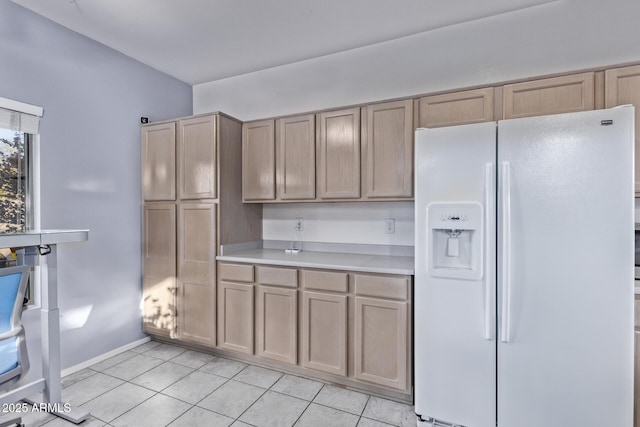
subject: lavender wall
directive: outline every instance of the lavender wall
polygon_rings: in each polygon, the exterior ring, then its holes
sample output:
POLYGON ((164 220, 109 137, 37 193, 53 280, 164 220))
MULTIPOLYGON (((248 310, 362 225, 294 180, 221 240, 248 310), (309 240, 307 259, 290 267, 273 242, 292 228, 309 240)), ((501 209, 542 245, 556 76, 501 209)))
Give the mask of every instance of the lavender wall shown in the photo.
MULTIPOLYGON (((139 304, 141 291, 141 231, 139 117, 146 116, 155 121, 192 114, 192 87, 54 23, 6 0, 0 0, 0 96, 45 107, 41 124, 41 199, 43 228, 90 228, 89 242, 77 245, 61 246, 59 252, 59 271, 62 336, 62 366, 66 368, 142 338, 139 304)), ((39 339, 38 312, 30 312, 25 315, 31 351, 40 353, 33 344, 39 339)))

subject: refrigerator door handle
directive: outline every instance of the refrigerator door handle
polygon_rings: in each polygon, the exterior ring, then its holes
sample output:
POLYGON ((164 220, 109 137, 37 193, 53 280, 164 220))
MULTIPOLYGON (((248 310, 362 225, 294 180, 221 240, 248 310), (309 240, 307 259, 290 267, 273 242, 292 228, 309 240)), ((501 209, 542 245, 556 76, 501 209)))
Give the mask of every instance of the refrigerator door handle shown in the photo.
POLYGON ((501 222, 502 228, 501 232, 502 246, 502 258, 501 273, 502 291, 501 324, 501 341, 507 344, 510 340, 511 291, 511 225, 510 221, 511 217, 510 212, 511 205, 510 196, 510 166, 509 162, 501 162, 501 195, 502 211, 501 222))
POLYGON ((494 163, 485 163, 485 183, 484 206, 485 229, 484 244, 484 260, 485 282, 484 309, 484 315, 485 327, 484 329, 485 339, 490 341, 494 339, 493 303, 495 292, 495 272, 491 262, 493 258, 491 255, 492 251, 491 239, 495 234, 493 228, 495 219, 494 212, 494 207, 495 203, 494 198, 495 192, 494 163))
POLYGON ((501 324, 500 328, 501 340, 504 344, 509 342, 511 323, 511 225, 511 183, 509 166, 509 162, 501 162, 502 173, 501 182, 502 215, 501 219, 502 227, 501 233, 502 241, 502 297, 501 324))

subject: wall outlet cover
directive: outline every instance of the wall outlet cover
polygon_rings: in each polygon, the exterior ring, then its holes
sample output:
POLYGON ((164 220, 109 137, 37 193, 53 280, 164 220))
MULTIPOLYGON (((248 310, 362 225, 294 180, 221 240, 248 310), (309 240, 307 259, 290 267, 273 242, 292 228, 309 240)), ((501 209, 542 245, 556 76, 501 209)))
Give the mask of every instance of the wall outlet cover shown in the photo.
POLYGON ((385 219, 385 234, 395 234, 395 219, 391 218, 389 219, 385 219))

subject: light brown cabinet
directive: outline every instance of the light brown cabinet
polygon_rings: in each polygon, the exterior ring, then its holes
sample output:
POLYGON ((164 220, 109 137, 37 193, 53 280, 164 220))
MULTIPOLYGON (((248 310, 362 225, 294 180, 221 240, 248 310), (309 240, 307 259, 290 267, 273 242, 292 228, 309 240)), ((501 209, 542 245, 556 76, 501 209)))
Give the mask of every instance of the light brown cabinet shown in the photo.
POLYGON ((142 244, 143 270, 143 328, 146 332, 164 336, 174 335, 176 327, 176 256, 176 208, 174 203, 148 203, 143 206, 143 240, 142 244))
POLYGON ((413 196, 413 145, 414 123, 413 100, 370 105, 357 108, 280 118, 275 121, 275 143, 273 143, 273 120, 245 123, 243 137, 243 201, 248 202, 282 202, 338 200, 386 200, 409 199, 413 196), (272 179, 275 170, 275 186, 272 179))
POLYGON ((406 276, 361 274, 353 274, 353 280, 355 296, 354 375, 356 379, 405 391, 411 375, 411 358, 409 341, 411 336, 410 287, 410 278, 406 276))
POLYGON ((413 194, 413 139, 414 134, 413 117, 413 100, 402 101, 374 104, 363 107, 362 114, 363 123, 362 130, 362 171, 363 195, 364 199, 397 198, 410 198, 413 194))
POLYGON ((360 197, 360 111, 359 107, 350 109, 324 112, 317 114, 318 131, 317 152, 317 177, 318 195, 320 199, 356 199, 360 197))
POLYGON ((242 153, 241 149, 242 127, 240 122, 221 113, 217 113, 168 122, 142 126, 143 193, 146 197, 175 199, 176 187, 179 200, 166 203, 145 203, 143 211, 143 248, 144 330, 152 334, 213 347, 216 343, 216 267, 215 258, 219 245, 259 240, 261 236, 261 210, 259 206, 242 204, 242 153), (161 194, 158 188, 172 187, 172 197, 161 194))
POLYGON ((419 100, 419 127, 426 128, 431 128, 476 123, 485 122, 494 120, 494 88, 486 88, 422 97, 419 100))
POLYGON ((297 364, 297 290, 259 285, 258 290, 257 321, 257 356, 292 364, 297 364))
POLYGON ((179 120, 178 125, 178 136, 177 140, 178 150, 177 162, 178 184, 178 197, 183 200, 188 199, 215 199, 217 195, 217 177, 216 116, 211 115, 179 120))
POLYGON ((408 315, 407 302, 402 302, 356 296, 355 301, 355 378, 361 380, 402 390, 406 390, 407 382, 407 343, 408 335, 407 331, 408 315))
POLYGON ((256 340, 257 344, 256 354, 261 357, 291 364, 297 364, 297 354, 298 294, 297 290, 298 282, 298 269, 289 268, 257 266, 258 285, 257 322, 256 340))
POLYGON ((609 108, 621 105, 630 104, 635 106, 635 188, 636 197, 640 196, 640 66, 622 67, 605 71, 605 107, 609 108))
POLYGON ((176 158, 175 123, 162 123, 143 127, 141 129, 142 155, 142 193, 144 201, 164 201, 175 200, 176 196, 175 164, 176 158))
POLYGON ((264 120, 262 121, 243 123, 242 150, 242 193, 244 201, 258 201, 271 200, 275 199, 276 194, 275 189, 275 143, 274 120, 264 120))
POLYGON ((364 273, 344 271, 218 262, 218 348, 256 355, 261 362, 283 368, 301 369, 299 373, 318 377, 323 380, 361 388, 374 393, 380 391, 401 399, 410 399, 412 391, 411 277, 403 275, 364 273))
POLYGON ((229 282, 220 280, 218 284, 218 347, 248 354, 254 354, 254 285, 229 282))
POLYGON ((305 200, 314 199, 316 194, 316 152, 315 143, 316 139, 315 124, 315 114, 282 118, 276 121, 276 165, 277 197, 281 200, 305 200))
POLYGON ((592 110, 595 108, 595 80, 593 72, 543 79, 508 85, 503 86, 503 118, 506 119, 592 110))
POLYGON ((302 366, 307 368, 342 376, 347 376, 347 295, 341 295, 309 291, 305 290, 302 294, 303 299, 302 316, 302 366))
POLYGON ((191 203, 180 203, 178 213, 178 295, 177 302, 178 338, 210 346, 215 346, 215 273, 216 239, 216 206, 212 203, 191 203))

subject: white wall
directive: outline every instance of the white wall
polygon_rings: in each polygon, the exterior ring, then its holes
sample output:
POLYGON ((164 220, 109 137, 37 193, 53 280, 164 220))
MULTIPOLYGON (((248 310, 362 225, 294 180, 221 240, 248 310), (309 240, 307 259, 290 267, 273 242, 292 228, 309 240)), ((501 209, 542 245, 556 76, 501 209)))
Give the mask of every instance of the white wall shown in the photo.
POLYGON ((414 208, 412 202, 367 202, 365 203, 318 203, 275 205, 265 204, 263 208, 263 239, 290 241, 293 236, 294 218, 304 218, 304 228, 301 239, 308 242, 345 243, 414 246, 414 208), (395 234, 385 234, 384 221, 387 217, 395 219, 395 234))
POLYGON ((430 31, 400 39, 230 78, 193 86, 194 114, 220 110, 244 120, 301 112, 492 83, 527 77, 640 60, 637 43, 640 38, 640 26, 636 24, 640 11, 640 2, 628 0, 563 0, 524 10, 430 31))
MULTIPOLYGON (((0 96, 45 107, 41 124, 41 195, 43 228, 90 228, 88 243, 60 247, 58 277, 60 285, 59 300, 61 311, 63 368, 69 367, 142 338, 140 305, 141 287, 140 116, 148 116, 152 121, 188 115, 192 113, 192 94, 191 87, 108 48, 49 21, 7 0, 0 0, 0 57, 4 60, 0 72, 0 96)), ((31 354, 38 355, 39 326, 37 313, 29 313, 26 319, 31 354)))
MULTIPOLYGON (((551 2, 538 7, 435 30, 412 36, 301 62, 194 86, 194 114, 220 110, 244 120, 249 120, 302 112, 493 83, 529 77, 640 60, 638 45, 640 38, 640 2, 627 0, 567 0, 551 2)), ((305 215, 315 218, 305 233, 305 240, 386 242, 392 244, 407 244, 412 241, 411 220, 401 223, 396 236, 382 235, 380 222, 387 214, 384 204, 377 208, 372 204, 353 206, 311 204, 304 207, 305 215)), ((280 207, 265 205, 264 238, 289 238, 286 223, 302 209, 288 205, 280 207)))

